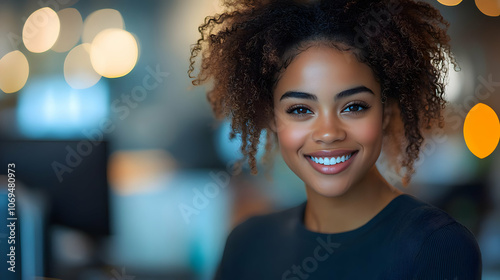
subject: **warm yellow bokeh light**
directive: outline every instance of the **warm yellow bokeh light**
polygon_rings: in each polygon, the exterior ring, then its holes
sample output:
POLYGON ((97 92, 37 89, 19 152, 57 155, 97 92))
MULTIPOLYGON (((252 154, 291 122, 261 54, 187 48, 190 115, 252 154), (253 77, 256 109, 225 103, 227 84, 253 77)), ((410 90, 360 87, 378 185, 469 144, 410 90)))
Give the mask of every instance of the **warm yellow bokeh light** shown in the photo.
POLYGON ((27 60, 25 56, 22 52, 16 50, 8 53, 0 59, 0 88, 3 92, 7 93, 11 93, 16 92, 23 88, 28 78, 29 74, 29 65, 27 60))
POLYGON ((176 170, 177 164, 174 157, 165 150, 120 150, 115 152, 109 157, 108 168, 108 179, 111 187, 120 194, 129 194, 141 192, 150 192, 156 187, 165 184, 144 184, 144 182, 154 182, 161 178, 163 183, 165 179, 165 172, 172 172, 176 170))
POLYGON ((100 80, 101 76, 93 69, 90 59, 90 44, 86 43, 77 46, 70 51, 67 56, 64 63, 64 76, 67 83, 72 87, 76 89, 81 89, 88 88, 96 84, 100 80))
POLYGON ((129 73, 135 66, 138 56, 138 45, 133 35, 126 31, 121 29, 106 29, 98 34, 92 42, 90 53, 91 62, 96 72, 105 77, 110 78, 115 78, 123 76, 129 73))
POLYGON ((51 49, 57 52, 64 52, 68 51, 77 44, 81 36, 83 27, 83 22, 82 17, 78 10, 71 8, 65 8, 67 9, 60 10, 57 14, 59 18, 61 26, 59 36, 56 42, 51 49))
POLYGON ((24 25, 22 35, 23 42, 28 50, 34 53, 40 53, 49 50, 54 44, 56 42, 59 35, 60 25, 59 17, 55 11, 47 7, 35 11, 29 16, 24 25))
POLYGON ((461 0, 436 0, 440 3, 447 6, 455 6, 461 3, 463 1, 461 0))
POLYGON ((500 139, 500 121, 492 108, 482 103, 479 103, 472 108, 467 115, 466 119, 465 119, 463 132, 465 141, 467 146, 472 153, 479 158, 484 158, 490 155, 495 149, 500 139))
POLYGON ((488 16, 495 17, 499 16, 500 14, 500 1, 494 0, 475 0, 476 5, 479 10, 484 14, 488 16))
MULTIPOLYGON (((216 14, 220 14, 224 12, 225 8, 221 0, 213 0, 212 5, 213 11, 216 14)), ((211 14, 213 13, 209 13, 211 14)))
POLYGON ((120 12, 114 9, 102 9, 96 11, 92 13, 85 19, 84 24, 82 36, 82 42, 85 43, 92 43, 92 42, 97 34, 106 29, 115 28, 124 29, 124 21, 122 16, 120 12))

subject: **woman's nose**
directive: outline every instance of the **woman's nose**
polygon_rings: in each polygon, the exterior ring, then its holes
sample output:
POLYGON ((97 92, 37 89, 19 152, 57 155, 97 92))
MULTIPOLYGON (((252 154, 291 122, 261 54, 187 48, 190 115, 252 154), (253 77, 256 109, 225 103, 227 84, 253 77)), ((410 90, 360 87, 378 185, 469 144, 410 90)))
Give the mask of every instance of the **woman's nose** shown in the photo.
POLYGON ((327 143, 331 143, 345 139, 346 135, 346 132, 341 123, 338 119, 330 115, 324 115, 319 117, 315 120, 313 133, 312 136, 314 141, 319 142, 327 143))

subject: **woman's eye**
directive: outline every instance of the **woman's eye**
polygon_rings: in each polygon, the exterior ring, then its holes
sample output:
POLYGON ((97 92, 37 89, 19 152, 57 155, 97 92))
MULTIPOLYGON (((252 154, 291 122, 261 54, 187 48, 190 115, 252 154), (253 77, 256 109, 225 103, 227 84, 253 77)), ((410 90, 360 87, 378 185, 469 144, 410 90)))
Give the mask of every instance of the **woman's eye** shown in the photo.
POLYGON ((292 114, 301 115, 305 114, 309 114, 313 112, 304 107, 295 107, 297 108, 292 108, 287 111, 287 113, 292 114))
POLYGON ((358 104, 354 104, 350 105, 343 110, 346 112, 358 112, 363 110, 367 108, 366 107, 362 105, 358 104))

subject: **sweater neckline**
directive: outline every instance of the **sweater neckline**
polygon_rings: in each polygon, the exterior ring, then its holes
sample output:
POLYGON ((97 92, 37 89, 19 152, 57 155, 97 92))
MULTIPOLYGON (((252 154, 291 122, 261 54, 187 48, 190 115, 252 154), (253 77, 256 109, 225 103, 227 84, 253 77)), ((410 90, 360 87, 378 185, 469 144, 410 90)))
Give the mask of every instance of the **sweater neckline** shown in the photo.
POLYGON ((371 219, 363 225, 355 229, 343 232, 337 233, 323 233, 312 231, 306 228, 304 221, 305 210, 307 202, 307 200, 300 205, 298 209, 299 211, 299 219, 298 224, 299 230, 307 234, 317 236, 327 236, 339 238, 354 236, 362 233, 368 230, 383 220, 392 213, 396 210, 401 203, 400 202, 409 198, 411 198, 411 196, 405 193, 402 193, 394 198, 380 211, 371 219))

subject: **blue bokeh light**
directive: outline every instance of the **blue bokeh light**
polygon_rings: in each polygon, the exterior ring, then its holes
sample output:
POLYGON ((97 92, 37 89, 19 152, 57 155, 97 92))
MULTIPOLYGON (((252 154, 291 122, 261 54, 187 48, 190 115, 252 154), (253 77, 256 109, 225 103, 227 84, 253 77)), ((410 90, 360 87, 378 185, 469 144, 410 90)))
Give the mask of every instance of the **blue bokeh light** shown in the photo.
POLYGON ((104 119, 109 115, 109 97, 110 91, 107 83, 104 79, 92 87, 85 89, 74 89, 67 84, 63 77, 52 76, 30 80, 19 96, 17 115, 18 124, 21 134, 26 137, 32 139, 76 139, 84 137, 82 130, 95 127, 104 119))

